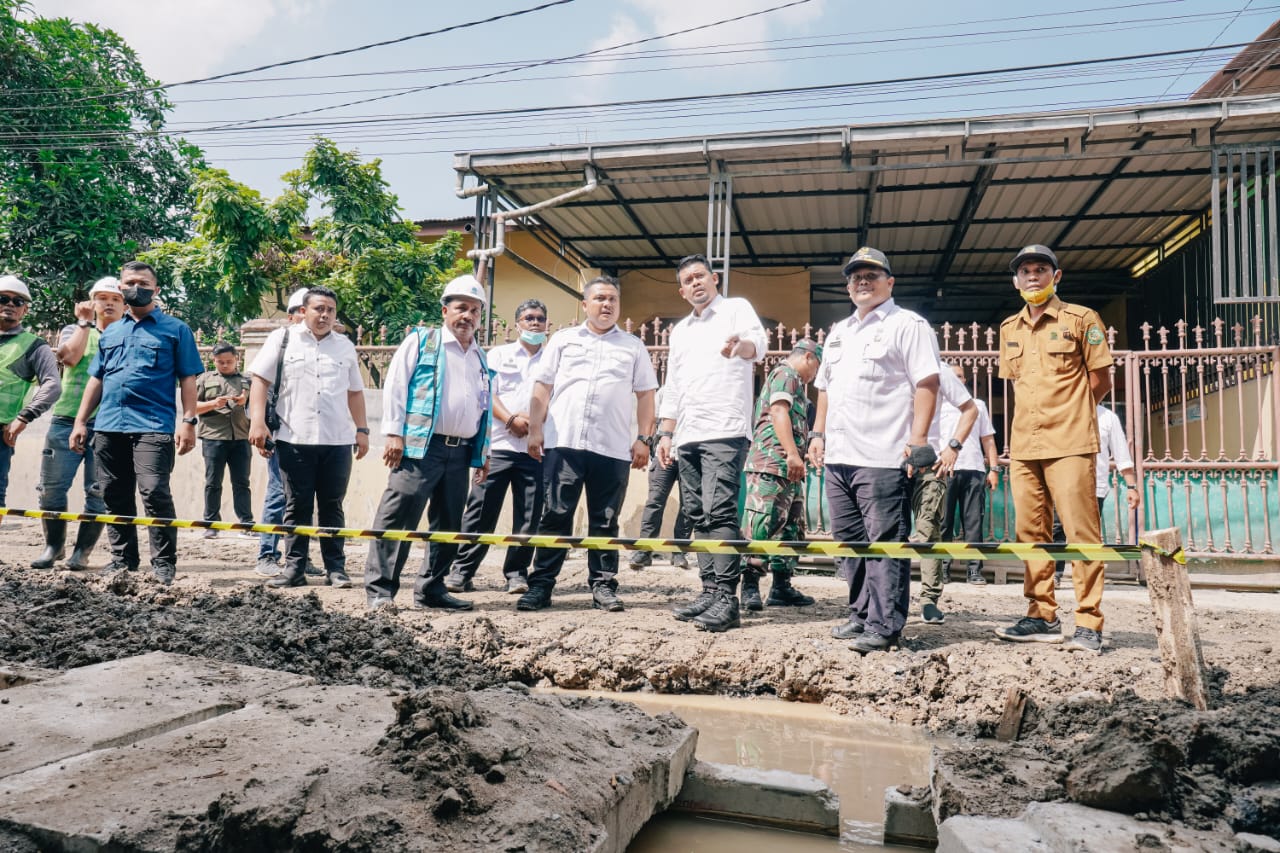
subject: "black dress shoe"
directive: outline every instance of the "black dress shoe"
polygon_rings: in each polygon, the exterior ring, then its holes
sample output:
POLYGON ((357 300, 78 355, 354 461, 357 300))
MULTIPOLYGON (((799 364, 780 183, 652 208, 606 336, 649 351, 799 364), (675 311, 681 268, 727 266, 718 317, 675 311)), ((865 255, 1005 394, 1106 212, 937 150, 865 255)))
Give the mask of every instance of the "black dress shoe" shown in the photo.
POLYGON ((307 582, 305 574, 293 574, 284 572, 268 580, 265 585, 269 587, 276 588, 295 587, 306 586, 307 582))
POLYGON ((850 649, 864 655, 873 651, 887 651, 899 645, 899 635, 886 636, 873 632, 865 632, 850 644, 850 649))
POLYGON ((473 609, 473 602, 459 598, 445 592, 414 600, 415 609, 441 609, 461 611, 473 609))
POLYGON ((863 633, 864 629, 863 623, 854 619, 850 620, 832 629, 831 633, 834 638, 843 640, 848 639, 852 639, 863 633))

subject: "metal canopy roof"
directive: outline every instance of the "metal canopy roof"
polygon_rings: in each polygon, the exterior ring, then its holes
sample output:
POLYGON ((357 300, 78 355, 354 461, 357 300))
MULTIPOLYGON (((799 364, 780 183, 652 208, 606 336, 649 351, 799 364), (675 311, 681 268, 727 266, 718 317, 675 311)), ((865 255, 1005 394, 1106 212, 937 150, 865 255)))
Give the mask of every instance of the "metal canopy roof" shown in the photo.
POLYGON ((825 289, 842 302, 840 264, 860 245, 871 244, 888 253, 897 278, 896 294, 936 319, 969 321, 1002 312, 1012 294, 1005 265, 1022 245, 1039 241, 1055 248, 1071 280, 1086 283, 1094 304, 1124 293, 1132 284, 1130 267, 1210 206, 1211 146, 1280 142, 1280 96, 1271 95, 1108 109, 796 130, 456 154, 455 168, 488 184, 514 207, 537 203, 582 184, 584 166, 595 165, 601 186, 592 194, 538 213, 541 224, 595 266, 618 270, 671 266, 683 255, 706 250, 709 181, 716 173, 733 177, 732 267, 804 266, 811 268, 816 302, 825 289))

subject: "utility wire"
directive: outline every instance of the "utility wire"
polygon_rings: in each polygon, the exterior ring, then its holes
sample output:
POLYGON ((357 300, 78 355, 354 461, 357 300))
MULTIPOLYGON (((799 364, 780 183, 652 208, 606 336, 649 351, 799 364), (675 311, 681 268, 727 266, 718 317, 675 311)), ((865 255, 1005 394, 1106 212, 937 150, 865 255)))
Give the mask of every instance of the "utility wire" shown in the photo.
MULTIPOLYGON (((1243 8, 1238 9, 1233 18, 1228 22, 1214 39, 1210 43, 1210 47, 1227 32, 1227 31, 1252 4, 1252 0, 1248 0, 1243 8)), ((1171 81, 1161 97, 1164 97, 1182 75, 1171 81)))

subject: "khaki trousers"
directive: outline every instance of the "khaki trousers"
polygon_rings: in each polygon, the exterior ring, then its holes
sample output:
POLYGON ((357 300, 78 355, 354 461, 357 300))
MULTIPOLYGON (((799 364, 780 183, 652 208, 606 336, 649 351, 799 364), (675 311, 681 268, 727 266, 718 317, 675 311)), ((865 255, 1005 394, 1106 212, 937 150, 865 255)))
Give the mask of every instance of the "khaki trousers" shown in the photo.
MULTIPOLYGON (((1090 454, 1040 460, 1011 460, 1010 474, 1016 521, 1017 541, 1027 543, 1047 543, 1051 541, 1054 509, 1058 511, 1069 544, 1096 544, 1101 542, 1101 526, 1095 494, 1095 456, 1090 454)), ((1104 622, 1100 606, 1103 588, 1105 567, 1102 561, 1075 561, 1073 579, 1076 603, 1075 625, 1101 632, 1104 622)), ((1024 579, 1024 594, 1029 601, 1028 616, 1052 622, 1056 617, 1057 605, 1054 592, 1054 562, 1050 560, 1027 561, 1024 579)))

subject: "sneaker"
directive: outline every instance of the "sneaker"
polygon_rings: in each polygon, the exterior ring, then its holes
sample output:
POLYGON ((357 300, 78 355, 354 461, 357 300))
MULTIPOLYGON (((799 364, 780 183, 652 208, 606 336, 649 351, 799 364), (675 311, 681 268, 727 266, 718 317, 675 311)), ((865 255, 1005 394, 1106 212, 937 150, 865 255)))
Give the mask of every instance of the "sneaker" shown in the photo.
POLYGON ((601 583, 592 587, 592 597, 593 607, 608 612, 620 612, 624 610, 624 606, 617 596, 614 590, 608 585, 601 583))
POLYGON ((765 605, 769 607, 809 606, 815 604, 815 599, 802 593, 787 582, 781 584, 776 577, 773 582, 765 605))
POLYGON ((294 575, 282 570, 279 574, 267 581, 266 586, 273 588, 299 587, 308 585, 305 574, 300 574, 294 575))
POLYGON ((628 564, 629 568, 636 570, 641 570, 652 565, 652 553, 648 551, 638 551, 632 553, 629 559, 628 564))
POLYGON ((255 567, 255 573, 261 576, 270 578, 280 574, 281 568, 277 561, 268 556, 258 558, 255 567))
POLYGON ((104 573, 113 573, 121 571, 134 571, 138 570, 138 565, 134 564, 129 564, 118 559, 114 559, 103 569, 104 573))
POLYGON ((865 629, 864 623, 855 619, 851 618, 846 622, 831 629, 831 633, 834 638, 839 639, 852 639, 863 633, 865 629))
POLYGON ((996 636, 1006 641, 1029 643, 1027 642, 1058 644, 1063 643, 1065 638, 1061 631, 1060 621, 1056 620, 1050 622, 1036 617, 1024 617, 1012 626, 994 629, 996 636))
POLYGON ((202 538, 208 540, 216 538, 218 535, 218 531, 215 529, 205 529, 202 535, 202 538))
POLYGON ((383 597, 377 597, 368 602, 368 611, 371 613, 382 613, 388 615, 394 615, 396 612, 396 606, 391 598, 383 597))
POLYGON ((742 608, 750 611, 759 611, 763 610, 764 605, 760 594, 758 578, 754 577, 749 578, 744 577, 741 590, 741 604, 742 608))
POLYGON ((471 592, 475 591, 474 583, 468 578, 463 575, 454 573, 450 573, 446 578, 444 584, 447 591, 452 593, 471 592))
POLYGON ((690 621, 707 610, 716 601, 716 594, 714 590, 704 590, 693 601, 673 608, 673 616, 680 621, 690 621))
POLYGON ((899 646, 899 635, 886 636, 873 632, 865 632, 851 643, 849 649, 864 655, 874 651, 888 651, 899 646))
POLYGON ((967 570, 966 582, 971 585, 979 586, 988 584, 981 569, 982 568, 972 567, 967 570))
MULTIPOLYGON (((238 532, 239 538, 251 539, 256 540, 260 539, 260 534, 254 532, 249 530, 244 530, 238 532)), ((246 522, 250 524, 255 522, 246 522)))
POLYGON ((517 611, 537 611, 551 607, 551 590, 538 587, 532 587, 519 598, 516 604, 517 611))
POLYGON ((676 568, 687 570, 690 566, 686 555, 682 552, 676 552, 671 555, 671 565, 676 568))
POLYGON ((724 632, 741 626, 740 614, 738 597, 727 591, 722 590, 717 592, 715 600, 711 606, 692 620, 693 624, 697 629, 715 633, 724 632))
POLYGON ((304 568, 304 573, 306 576, 319 577, 324 577, 326 573, 324 570, 311 563, 308 558, 304 568))
POLYGON ((514 576, 507 579, 506 590, 508 594, 522 594, 529 591, 529 586, 526 578, 519 576, 514 576))
POLYGON ((342 569, 328 573, 326 583, 336 589, 341 589, 350 588, 352 583, 348 575, 342 569))
POLYGON ((923 605, 922 610, 922 617, 924 622, 928 624, 942 624, 945 620, 945 615, 933 602, 928 602, 923 605))
POLYGON ((1064 648, 1068 651, 1077 651, 1101 654, 1103 641, 1102 632, 1081 627, 1077 627, 1072 638, 1064 643, 1064 648))
POLYGON ((171 585, 176 575, 176 566, 165 562, 157 562, 152 564, 152 571, 154 576, 163 584, 167 586, 171 585))

